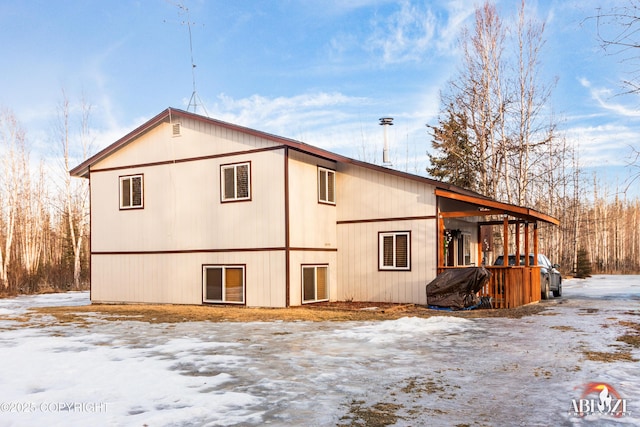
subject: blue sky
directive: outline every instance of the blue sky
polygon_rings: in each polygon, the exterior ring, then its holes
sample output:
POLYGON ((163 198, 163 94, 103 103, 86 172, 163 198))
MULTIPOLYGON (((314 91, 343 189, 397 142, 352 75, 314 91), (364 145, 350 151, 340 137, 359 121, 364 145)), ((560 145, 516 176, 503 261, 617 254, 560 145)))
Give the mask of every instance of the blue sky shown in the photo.
MULTIPOLYGON (((461 63, 456 41, 463 25, 472 26, 474 8, 479 1, 408 0, 404 1, 364 0, 181 0, 189 8, 198 98, 212 117, 299 140, 355 158, 380 163, 383 137, 378 118, 391 115, 396 121, 389 133, 392 159, 396 168, 423 175, 430 141, 424 124, 435 124, 439 108, 439 93, 461 63)), ((72 102, 77 102, 83 93, 93 107, 91 126, 96 149, 103 148, 169 106, 186 109, 193 89, 187 17, 175 0, 116 1, 1 0, 0 5, 0 39, 5 49, 0 58, 0 107, 13 109, 33 145, 32 156, 48 157, 55 142, 52 132, 63 87, 72 102)), ((548 81, 559 78, 550 105, 570 143, 579 145, 581 161, 588 171, 597 170, 601 177, 622 184, 631 171, 623 166, 630 160, 631 146, 640 147, 640 114, 636 96, 616 96, 621 90, 619 82, 629 70, 621 61, 622 57, 606 55, 598 45, 594 20, 584 20, 609 3, 604 0, 528 0, 529 14, 546 22, 546 41, 542 70, 548 81)), ((518 2, 501 0, 496 4, 504 20, 514 19, 518 2)))

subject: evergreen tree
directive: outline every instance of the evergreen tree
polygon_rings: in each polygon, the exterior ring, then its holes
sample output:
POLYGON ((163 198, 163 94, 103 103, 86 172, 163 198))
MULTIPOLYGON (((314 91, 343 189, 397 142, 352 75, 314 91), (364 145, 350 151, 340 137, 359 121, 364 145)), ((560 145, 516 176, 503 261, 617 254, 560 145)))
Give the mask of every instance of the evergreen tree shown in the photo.
POLYGON ((451 102, 445 112, 446 118, 440 119, 437 126, 426 125, 432 130, 432 146, 434 153, 428 153, 431 167, 427 167, 427 173, 434 178, 449 183, 471 190, 477 190, 479 164, 477 155, 473 151, 467 131, 468 127, 468 120, 465 114, 457 111, 451 102))
POLYGON ((588 253, 585 248, 580 248, 577 252, 577 257, 576 270, 575 274, 577 278, 586 278, 591 277, 592 270, 591 265, 588 258, 588 253))

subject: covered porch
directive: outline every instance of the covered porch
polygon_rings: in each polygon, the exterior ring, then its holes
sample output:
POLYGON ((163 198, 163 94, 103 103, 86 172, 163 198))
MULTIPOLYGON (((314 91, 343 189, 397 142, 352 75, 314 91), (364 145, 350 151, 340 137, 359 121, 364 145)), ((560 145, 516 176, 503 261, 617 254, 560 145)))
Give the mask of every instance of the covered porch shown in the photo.
POLYGON ((499 202, 477 195, 462 194, 437 188, 438 209, 438 275, 448 269, 465 268, 471 266, 484 266, 491 274, 490 280, 479 292, 480 297, 491 297, 494 308, 513 308, 539 301, 541 297, 540 267, 537 263, 539 249, 538 226, 540 222, 556 225, 560 222, 552 217, 531 209, 499 202), (497 256, 503 256, 503 265, 493 265, 497 256), (510 266, 509 255, 513 255, 514 264, 510 266), (525 254, 534 254, 531 258, 525 254))

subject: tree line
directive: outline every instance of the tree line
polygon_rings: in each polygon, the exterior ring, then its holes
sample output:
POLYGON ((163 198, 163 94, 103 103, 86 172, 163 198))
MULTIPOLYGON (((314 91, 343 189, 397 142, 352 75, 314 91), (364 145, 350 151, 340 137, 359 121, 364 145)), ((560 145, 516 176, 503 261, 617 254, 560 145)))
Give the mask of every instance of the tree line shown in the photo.
POLYGON ((88 184, 84 180, 70 179, 69 170, 78 161, 87 157, 90 147, 89 122, 91 107, 83 101, 79 106, 72 106, 63 90, 62 101, 57 109, 57 120, 51 131, 51 155, 56 159, 55 164, 35 163, 31 157, 31 141, 12 111, 6 107, 0 110, 0 294, 8 295, 63 290, 79 290, 88 288, 89 276, 88 184))
MULTIPOLYGON (((515 19, 504 20, 493 3, 488 1, 476 9, 473 27, 464 29, 457 42, 463 55, 459 70, 441 92, 441 109, 437 124, 428 125, 431 136, 430 165, 427 169, 428 175, 507 203, 533 208, 559 219, 560 226, 542 226, 539 232, 541 249, 568 274, 577 272, 579 260, 586 260, 594 272, 640 273, 638 216, 640 209, 639 199, 628 200, 623 191, 607 189, 595 176, 590 184, 581 164, 578 150, 563 137, 550 102, 556 79, 544 80, 542 70, 545 24, 527 12, 526 2, 522 0, 515 19)), ((496 252, 505 252, 501 246, 503 227, 495 227, 496 252)), ((513 247, 507 249, 511 254, 515 251, 513 247)))

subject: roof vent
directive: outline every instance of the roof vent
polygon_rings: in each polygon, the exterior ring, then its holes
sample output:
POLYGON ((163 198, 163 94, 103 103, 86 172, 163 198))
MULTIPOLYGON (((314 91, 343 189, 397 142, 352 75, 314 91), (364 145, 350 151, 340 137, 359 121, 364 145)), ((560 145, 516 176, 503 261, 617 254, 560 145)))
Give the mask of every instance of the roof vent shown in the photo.
POLYGON ((182 135, 181 132, 181 123, 175 123, 173 124, 172 125, 172 137, 179 137, 182 135))

